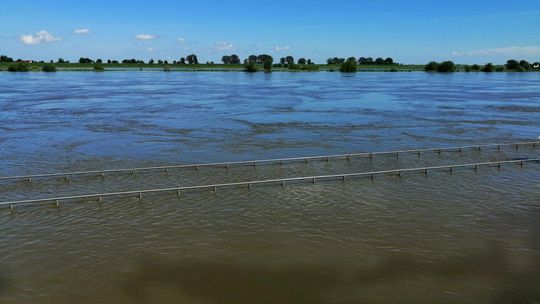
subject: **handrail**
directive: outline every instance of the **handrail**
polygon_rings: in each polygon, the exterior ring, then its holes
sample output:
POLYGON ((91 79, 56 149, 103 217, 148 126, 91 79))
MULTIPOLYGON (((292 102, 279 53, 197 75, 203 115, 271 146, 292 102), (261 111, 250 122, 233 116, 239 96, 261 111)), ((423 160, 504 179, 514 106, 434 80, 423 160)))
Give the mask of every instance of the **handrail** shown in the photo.
POLYGON ((395 169, 390 170, 343 174, 324 175, 303 177, 296 177, 253 181, 229 183, 205 185, 167 188, 143 190, 92 194, 73 196, 55 197, 39 199, 0 202, 0 206, 9 206, 12 210, 15 205, 35 203, 54 202, 59 205, 59 201, 81 199, 87 199, 92 198, 97 199, 101 202, 104 197, 131 195, 137 195, 141 199, 143 194, 163 192, 176 192, 178 196, 182 191, 191 190, 210 189, 216 192, 218 188, 240 186, 246 186, 249 190, 254 185, 268 184, 275 183, 279 183, 284 187, 286 182, 301 181, 307 181, 311 180, 314 184, 318 180, 341 179, 344 181, 349 177, 371 176, 373 180, 376 175, 396 173, 400 176, 405 172, 414 172, 423 171, 426 175, 429 170, 448 169, 452 171, 457 168, 475 167, 476 172, 480 166, 497 165, 500 169, 502 164, 519 163, 522 167, 525 162, 539 162, 540 158, 529 158, 531 159, 513 160, 475 163, 452 165, 436 166, 415 168, 395 169))
POLYGON ((467 149, 473 149, 492 148, 496 147, 499 151, 502 147, 511 146, 517 147, 525 145, 531 145, 534 147, 540 143, 540 141, 530 142, 521 142, 497 144, 487 144, 463 146, 459 147, 431 148, 402 150, 375 152, 365 152, 345 154, 340 154, 321 156, 314 156, 274 159, 269 159, 211 163, 173 165, 146 167, 119 169, 80 171, 70 172, 37 174, 13 176, 0 176, 0 181, 5 180, 27 180, 32 181, 33 178, 58 177, 65 177, 67 180, 69 176, 82 175, 98 175, 103 176, 107 173, 119 173, 128 172, 134 175, 138 172, 154 170, 165 170, 166 172, 170 169, 193 168, 199 170, 203 167, 223 167, 228 168, 232 165, 251 165, 277 163, 283 164, 287 162, 308 162, 311 160, 324 160, 328 161, 331 159, 345 158, 349 160, 353 157, 368 157, 371 159, 376 155, 397 155, 411 153, 421 154, 423 152, 438 152, 439 154, 445 151, 461 151, 467 149))

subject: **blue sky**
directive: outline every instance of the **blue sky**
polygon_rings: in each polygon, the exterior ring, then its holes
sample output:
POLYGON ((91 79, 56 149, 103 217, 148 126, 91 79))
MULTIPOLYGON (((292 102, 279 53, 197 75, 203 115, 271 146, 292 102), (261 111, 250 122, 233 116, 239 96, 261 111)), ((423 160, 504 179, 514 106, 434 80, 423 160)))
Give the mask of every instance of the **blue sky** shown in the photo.
POLYGON ((235 53, 243 58, 251 54, 269 53, 276 58, 288 55, 311 58, 320 63, 330 57, 392 57, 401 63, 424 63, 430 60, 451 60, 462 63, 503 62, 510 58, 540 61, 540 1, 536 0, 445 0, 361 0, 351 1, 291 0, 227 1, 197 0, 109 1, 49 0, 0 0, 2 11, 0 19, 0 53, 16 58, 46 60, 61 58, 72 60, 82 57, 119 59, 130 58, 175 60, 195 52, 202 61, 219 61, 222 55, 235 53))

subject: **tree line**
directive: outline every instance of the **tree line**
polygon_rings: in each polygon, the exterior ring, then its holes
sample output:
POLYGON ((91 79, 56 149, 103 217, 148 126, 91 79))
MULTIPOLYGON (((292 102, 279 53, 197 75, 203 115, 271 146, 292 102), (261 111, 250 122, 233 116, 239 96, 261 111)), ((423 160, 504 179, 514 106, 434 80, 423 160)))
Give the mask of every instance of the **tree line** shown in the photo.
MULTIPOLYGON (((532 64, 525 60, 518 61, 513 59, 509 59, 504 66, 495 67, 492 63, 486 63, 483 67, 477 64, 471 65, 464 65, 463 68, 467 73, 472 71, 477 72, 501 72, 506 70, 509 71, 519 71, 540 70, 540 62, 536 62, 532 64)), ((455 63, 451 61, 445 61, 440 63, 438 62, 432 61, 425 65, 425 71, 430 72, 454 72, 458 69, 455 63)))
POLYGON ((342 64, 346 62, 353 62, 353 61, 359 65, 391 65, 395 64, 393 59, 389 57, 385 59, 379 57, 374 60, 372 57, 359 57, 358 59, 354 57, 353 57, 346 58, 348 59, 335 57, 333 58, 328 58, 327 60, 327 64, 334 64, 334 65, 338 64, 342 64))

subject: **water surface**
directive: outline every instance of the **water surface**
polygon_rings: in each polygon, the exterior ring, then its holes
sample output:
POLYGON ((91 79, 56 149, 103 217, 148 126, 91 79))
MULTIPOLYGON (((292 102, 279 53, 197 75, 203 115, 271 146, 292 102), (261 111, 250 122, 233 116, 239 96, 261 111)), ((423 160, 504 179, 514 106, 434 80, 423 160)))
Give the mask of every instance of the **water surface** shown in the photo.
MULTIPOLYGON (((532 303, 539 300, 540 270, 540 164, 506 165, 500 172, 494 167, 453 172, 433 172, 427 177, 416 173, 350 181, 258 187, 249 192, 240 188, 210 193, 187 193, 179 198, 169 194, 108 199, 104 202, 68 202, 57 208, 50 204, 0 211, 0 299, 6 303, 161 303, 174 300, 189 303, 532 303)), ((540 136, 540 75, 536 73, 455 74, 401 73, 288 73, 116 72, 106 73, 0 73, 0 175, 12 175, 66 171, 137 167, 148 165, 254 159, 535 140, 540 136)), ((434 165, 540 157, 539 149, 531 147, 452 153, 379 157, 371 161, 365 158, 274 166, 221 168, 127 175, 41 180, 32 182, 1 182, 1 201, 73 194, 131 190, 323 174, 333 174, 434 165)))

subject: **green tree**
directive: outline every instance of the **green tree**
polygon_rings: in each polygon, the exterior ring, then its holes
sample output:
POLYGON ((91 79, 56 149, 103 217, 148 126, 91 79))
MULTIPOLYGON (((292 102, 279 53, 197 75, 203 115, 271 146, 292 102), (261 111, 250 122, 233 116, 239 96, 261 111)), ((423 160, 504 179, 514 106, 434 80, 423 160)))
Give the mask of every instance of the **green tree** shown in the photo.
POLYGON ((310 59, 308 59, 307 62, 308 65, 310 65, 314 64, 312 60, 310 59))
POLYGON ((357 71, 357 65, 356 60, 352 61, 353 60, 348 60, 343 63, 342 64, 340 68, 340 72, 348 73, 352 73, 357 71))
POLYGON ((454 72, 455 70, 455 66, 454 62, 450 61, 445 61, 440 64, 439 65, 437 71, 440 72, 454 72))
POLYGON ((197 56, 194 54, 190 54, 192 55, 188 55, 186 59, 188 63, 189 64, 197 64, 199 63, 198 60, 197 56))
POLYGON ((488 63, 482 68, 482 72, 492 72, 494 71, 494 67, 492 63, 488 63))
POLYGON ((180 64, 184 64, 182 65, 186 64, 186 60, 183 56, 180 60, 180 64))
POLYGON ((42 66, 42 71, 45 72, 56 72, 56 67, 52 64, 46 64, 42 66))
POLYGON ((97 59, 96 62, 98 64, 102 64, 103 60, 102 62, 102 59, 97 59))
POLYGON ((298 64, 302 65, 306 65, 307 64, 307 60, 305 58, 301 58, 298 60, 298 64))
POLYGON ((88 58, 81 57, 79 60, 79 63, 82 64, 88 64, 93 63, 93 60, 92 60, 88 58))
POLYGON ((393 59, 389 57, 390 58, 387 58, 384 60, 386 65, 392 65, 394 64, 394 60, 393 59))
POLYGON ((224 64, 230 64, 231 62, 231 56, 225 55, 221 57, 223 58, 221 59, 224 64))
POLYGON ((244 67, 244 71, 252 73, 253 72, 257 72, 257 67, 255 62, 252 62, 248 60, 245 65, 244 67))
POLYGON ((230 64, 240 64, 241 62, 241 61, 238 55, 234 54, 230 56, 230 64))
POLYGON ((471 66, 471 70, 475 71, 479 71, 480 70, 480 66, 478 64, 474 64, 471 66))
POLYGON ((295 62, 294 57, 290 56, 288 56, 285 58, 288 65, 294 64, 295 62))
POLYGON ((255 55, 251 55, 247 58, 247 62, 250 63, 257 63, 257 61, 258 57, 255 55))
POLYGON ((522 60, 519 63, 519 64, 522 68, 526 70, 530 70, 531 69, 531 65, 528 61, 522 60))
POLYGON ((265 54, 259 56, 259 60, 262 62, 265 72, 271 72, 273 61, 273 57, 269 55, 265 54))
POLYGON ((15 61, 11 58, 5 55, 0 55, 0 62, 6 62, 10 63, 15 61))
POLYGON ((517 70, 520 66, 519 62, 515 60, 511 59, 512 60, 508 60, 505 66, 506 66, 506 69, 511 70, 517 70))
POLYGON ((357 61, 355 57, 349 57, 349 59, 348 57, 346 61, 352 61, 356 62, 357 61))
POLYGON ((23 62, 17 62, 12 64, 8 67, 8 71, 11 72, 28 72, 30 69, 28 64, 23 62))
POLYGON ((154 64, 155 63, 154 59, 150 59, 148 63, 150 64, 154 64))
POLYGON ((426 71, 437 71, 438 69, 439 64, 437 62, 433 61, 432 61, 427 64, 426 63, 425 70, 426 71))
POLYGON ((375 60, 375 64, 380 65, 381 65, 385 64, 385 60, 382 58, 378 58, 375 60))

